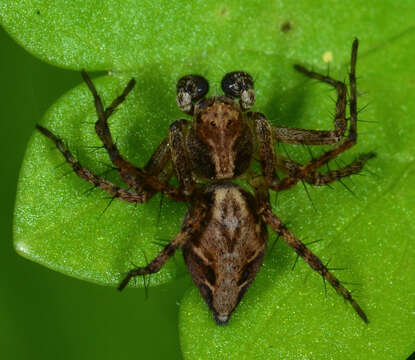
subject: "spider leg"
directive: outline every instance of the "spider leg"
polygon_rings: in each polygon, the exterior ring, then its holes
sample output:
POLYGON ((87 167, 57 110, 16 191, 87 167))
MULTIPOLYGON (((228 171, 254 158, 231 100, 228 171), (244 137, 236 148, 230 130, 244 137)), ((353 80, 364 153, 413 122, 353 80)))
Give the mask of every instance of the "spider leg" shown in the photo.
POLYGON ((169 142, 171 149, 171 157, 174 169, 175 169, 176 175, 180 185, 180 188, 186 196, 190 196, 195 189, 195 183, 193 179, 191 169, 185 148, 185 137, 184 128, 188 123, 185 119, 181 119, 171 124, 169 131, 169 142))
POLYGON ((185 244, 199 228, 206 214, 206 209, 203 205, 199 207, 195 208, 185 217, 182 225, 181 230, 162 250, 146 267, 137 267, 130 270, 120 284, 118 290, 122 291, 128 284, 131 279, 137 276, 149 275, 158 272, 167 261, 171 257, 174 255, 175 251, 185 244))
MULTIPOLYGON (((173 170, 171 160, 169 144, 169 140, 166 136, 156 149, 147 163, 144 168, 144 171, 150 176, 157 177, 158 181, 162 184, 167 184, 169 180, 172 176, 174 171, 173 170)), ((152 196, 158 192, 155 188, 146 184, 141 184, 141 191, 145 191, 152 196)), ((161 195, 164 195, 163 191, 161 195)), ((140 190, 137 191, 140 192, 140 190)))
POLYGON ((360 306, 355 300, 352 295, 329 270, 315 254, 291 232, 286 227, 280 219, 272 212, 268 191, 264 183, 262 184, 257 184, 254 188, 259 205, 259 211, 264 221, 273 228, 273 229, 303 260, 309 264, 311 268, 320 274, 326 281, 330 283, 337 293, 341 295, 347 301, 348 301, 365 323, 368 323, 368 318, 360 306))
POLYGON ((329 270, 315 254, 310 250, 296 237, 289 231, 278 217, 272 212, 270 208, 266 208, 262 213, 262 217, 265 222, 272 227, 275 232, 280 235, 283 240, 305 261, 309 264, 311 268, 317 272, 326 280, 330 283, 337 293, 341 295, 345 300, 349 302, 357 313, 365 323, 369 322, 366 315, 358 303, 354 299, 351 294, 329 270))
MULTIPOLYGON (((270 187, 272 190, 276 191, 285 190, 295 185, 300 180, 305 179, 313 174, 317 169, 356 144, 357 140, 357 102, 356 100, 357 96, 355 71, 356 67, 357 52, 358 46, 358 40, 355 39, 352 46, 351 65, 351 69, 349 74, 350 88, 350 123, 348 135, 345 139, 330 150, 317 157, 301 167, 293 176, 288 176, 284 178, 275 185, 270 187)), ((369 158, 374 156, 374 152, 367 155, 369 158)))
MULTIPOLYGON (((115 165, 120 176, 127 185, 138 192, 143 189, 151 188, 153 192, 161 191, 167 196, 178 201, 185 201, 183 194, 165 181, 160 181, 156 171, 153 176, 142 169, 135 166, 123 158, 113 140, 108 124, 108 119, 120 104, 124 101, 126 97, 133 88, 135 84, 135 79, 130 80, 120 96, 115 99, 108 108, 104 109, 101 99, 94 85, 86 72, 82 70, 82 76, 93 96, 98 118, 95 124, 95 129, 98 136, 102 142, 110 158, 111 162, 115 165)), ((169 161, 170 154, 168 150, 168 143, 164 140, 158 149, 152 159, 153 164, 157 161, 161 164, 165 164, 169 161)))
MULTIPOLYGON (((364 166, 367 161, 376 155, 373 153, 369 153, 365 154, 361 154, 357 159, 341 168, 334 170, 327 171, 326 173, 322 173, 315 171, 309 174, 309 175, 303 179, 308 183, 315 186, 324 186, 341 179, 361 172, 364 166)), ((301 164, 278 154, 276 168, 291 176, 295 177, 296 172, 301 168, 301 164)))
MULTIPOLYGON (((287 174, 292 178, 296 178, 301 171, 303 165, 292 160, 280 154, 275 154, 274 147, 270 133, 270 126, 264 115, 257 113, 249 113, 254 122, 258 148, 259 159, 261 166, 263 175, 269 187, 275 190, 280 186, 277 174, 275 170, 279 170, 287 174)), ((339 180, 344 177, 359 173, 363 168, 367 160, 372 158, 376 155, 373 153, 361 154, 355 161, 336 170, 321 173, 316 170, 312 171, 306 176, 300 178, 304 180, 308 183, 317 186, 327 185, 332 182, 339 180)))
MULTIPOLYGON (((346 112, 347 100, 347 88, 345 83, 334 79, 327 75, 324 75, 311 71, 300 65, 294 65, 295 69, 308 77, 328 84, 335 88, 337 96, 334 120, 334 130, 309 130, 277 126, 273 126, 273 137, 275 141, 293 144, 314 145, 325 145, 338 143, 344 136, 347 126, 346 112)), ((355 86, 355 68, 358 43, 356 38, 352 47, 352 60, 350 76, 350 84, 352 93, 355 86)))
POLYGON ((149 200, 150 197, 148 193, 144 192, 137 193, 121 188, 89 170, 88 168, 82 166, 79 162, 66 147, 60 138, 59 138, 47 129, 37 124, 36 128, 44 135, 53 141, 58 149, 63 155, 66 161, 77 175, 90 183, 95 187, 102 189, 114 197, 120 200, 133 203, 143 203, 149 200))
POLYGON ((275 154, 274 143, 272 135, 272 128, 270 124, 264 115, 260 113, 256 112, 247 113, 248 118, 253 122, 253 126, 258 147, 257 150, 259 160, 264 178, 268 186, 272 186, 278 184, 278 177, 276 173, 276 163, 279 156, 275 154))

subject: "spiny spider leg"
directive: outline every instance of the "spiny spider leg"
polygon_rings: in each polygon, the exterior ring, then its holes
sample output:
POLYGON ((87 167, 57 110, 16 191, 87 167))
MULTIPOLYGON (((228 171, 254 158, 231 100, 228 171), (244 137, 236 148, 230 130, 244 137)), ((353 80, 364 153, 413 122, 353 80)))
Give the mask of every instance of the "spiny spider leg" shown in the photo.
MULTIPOLYGON (((352 46, 351 65, 351 69, 349 74, 350 88, 350 125, 348 135, 345 140, 328 151, 304 165, 292 176, 288 176, 284 178, 275 185, 270 186, 271 190, 278 191, 285 190, 297 184, 300 180, 305 179, 313 174, 317 169, 356 144, 357 138, 357 109, 356 80, 355 73, 357 56, 358 40, 355 39, 352 46)), ((373 152, 364 155, 362 155, 368 159, 376 156, 373 152)))
POLYGON ((310 130, 277 126, 273 126, 273 135, 274 141, 276 141, 293 144, 314 145, 325 145, 338 143, 344 136, 347 126, 346 112, 347 100, 347 86, 342 82, 334 79, 329 76, 324 75, 308 70, 300 65, 294 65, 295 69, 306 76, 328 84, 332 86, 336 89, 337 95, 336 107, 334 121, 334 130, 310 130))
MULTIPOLYGON (((133 186, 135 193, 119 187, 113 184, 80 165, 73 155, 68 151, 61 140, 49 130, 37 124, 37 128, 46 136, 55 142, 55 144, 78 175, 94 185, 108 192, 114 197, 122 200, 137 203, 147 202, 153 195, 159 191, 163 192, 165 195, 178 201, 184 201, 185 197, 180 191, 167 183, 170 178, 173 174, 173 170, 171 164, 171 151, 169 145, 169 139, 165 138, 155 151, 145 166, 143 171, 128 163, 131 167, 138 171, 145 172, 146 176, 150 183, 146 182, 138 182, 134 177, 133 186)), ((104 113, 101 100, 87 74, 83 72, 83 75, 88 86, 93 94, 97 111, 100 114, 97 123, 103 119, 105 131, 109 134, 110 141, 112 141, 106 121, 106 118, 112 114, 118 105, 122 103, 127 95, 131 90, 134 84, 134 80, 131 80, 121 95, 115 99, 104 113)), ((120 174, 120 167, 115 168, 120 174)), ((108 150, 108 146, 103 145, 108 150)), ((127 184, 132 184, 128 181, 127 184)))
MULTIPOLYGON (((358 155, 357 159, 341 168, 322 173, 315 171, 308 175, 304 180, 308 183, 315 186, 323 186, 329 184, 338 180, 342 178, 347 177, 351 175, 360 173, 364 166, 367 161, 375 155, 372 153, 358 155)), ((302 165, 279 154, 276 160, 276 168, 287 174, 291 176, 295 176, 296 172, 300 169, 302 165)))
MULTIPOLYGON (((191 209, 183 222, 180 233, 169 243, 162 250, 146 267, 138 267, 130 270, 117 289, 121 291, 127 286, 132 277, 146 275, 158 272, 166 262, 175 252, 175 251, 185 243, 199 226, 205 215, 206 208, 202 203, 195 209, 191 209)), ((192 177, 185 150, 184 139, 184 127, 189 124, 186 120, 182 119, 176 121, 170 126, 168 142, 171 154, 171 159, 181 188, 189 197, 195 188, 195 184, 192 177)))
POLYGON ((129 191, 118 186, 99 176, 80 164, 63 143, 61 139, 56 136, 49 130, 37 124, 36 128, 44 135, 53 141, 58 149, 63 155, 66 161, 72 168, 75 173, 80 177, 84 179, 93 185, 105 191, 114 197, 120 200, 135 203, 143 203, 149 200, 148 194, 144 192, 138 193, 129 191))
POLYGON ((367 317, 359 305, 354 299, 351 294, 329 270, 316 255, 303 244, 294 234, 289 231, 283 223, 272 211, 267 188, 263 184, 255 187, 255 191, 258 202, 260 204, 259 211, 264 221, 273 228, 274 231, 306 262, 326 280, 331 284, 338 294, 342 295, 344 299, 348 301, 365 323, 369 322, 367 317))
MULTIPOLYGON (((129 94, 134 87, 136 83, 135 79, 133 78, 132 78, 124 89, 121 95, 120 95, 115 99, 113 101, 105 110, 104 115, 105 119, 108 119, 120 104, 125 101, 126 96, 129 94)), ((82 72, 82 74, 85 80, 85 75, 88 79, 88 76, 86 72, 82 72)), ((94 96, 94 100, 95 98, 96 90, 94 96)), ((91 89, 89 85, 87 86, 91 89)), ((101 110, 102 108, 102 103, 101 105, 101 110)))
POLYGON ((126 287, 131 279, 137 276, 149 275, 158 272, 167 261, 171 257, 174 255, 175 251, 184 245, 200 227, 201 223, 205 217, 206 213, 206 207, 201 204, 199 206, 192 209, 185 218, 182 225, 181 230, 163 249, 146 267, 138 267, 131 270, 128 273, 119 285, 118 290, 121 291, 126 287))
MULTIPOLYGON (((98 118, 95 124, 95 129, 98 136, 101 140, 113 164, 117 167, 119 175, 128 186, 138 191, 149 187, 153 190, 162 192, 167 196, 178 201, 185 201, 185 196, 177 189, 166 182, 162 182, 155 176, 149 174, 129 162, 123 158, 114 142, 107 122, 108 118, 114 111, 125 99, 128 94, 133 88, 135 83, 134 78, 130 81, 120 96, 115 99, 107 109, 104 109, 100 96, 99 96, 93 83, 86 72, 82 70, 82 76, 93 96, 98 118)), ((167 159, 160 159, 160 162, 167 163, 167 159)), ((161 153, 170 156, 168 152, 161 151, 161 153)))
MULTIPOLYGON (((282 155, 275 153, 271 130, 271 126, 263 114, 259 113, 247 113, 254 122, 255 133, 258 145, 258 155, 264 178, 269 186, 273 189, 278 186, 278 178, 275 170, 279 170, 289 175, 289 177, 296 178, 297 174, 301 171, 303 165, 292 160, 282 155)), ((323 186, 340 179, 360 172, 367 160, 373 157, 374 153, 362 154, 354 161, 337 170, 329 171, 323 174, 315 170, 309 173, 303 180, 315 186, 323 186)))
POLYGON ((267 208, 262 211, 262 217, 267 224, 271 226, 276 233, 280 235, 287 244, 301 257, 309 264, 312 269, 316 271, 333 286, 333 288, 349 302, 357 313, 365 323, 369 323, 367 316, 359 305, 354 299, 351 294, 328 269, 315 254, 311 251, 297 238, 289 231, 278 217, 271 211, 270 207, 267 208))

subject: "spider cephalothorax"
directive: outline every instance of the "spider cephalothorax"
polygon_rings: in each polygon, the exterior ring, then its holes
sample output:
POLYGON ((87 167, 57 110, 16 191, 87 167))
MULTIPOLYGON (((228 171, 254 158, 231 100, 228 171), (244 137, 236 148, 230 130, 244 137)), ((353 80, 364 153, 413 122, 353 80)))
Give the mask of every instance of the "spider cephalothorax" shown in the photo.
POLYGON ((84 71, 83 76, 94 97, 98 118, 95 129, 120 176, 130 189, 122 188, 102 178, 80 164, 72 155, 59 138, 44 127, 37 125, 38 129, 55 143, 76 174, 120 200, 135 203, 145 203, 158 191, 174 200, 187 202, 189 206, 180 231, 176 236, 148 265, 131 269, 118 287, 121 291, 132 278, 157 272, 174 253, 177 249, 182 248, 187 267, 201 294, 210 308, 218 324, 225 325, 259 270, 266 250, 267 224, 301 257, 348 301, 366 323, 368 318, 349 292, 319 259, 297 238, 292 234, 272 211, 269 199, 269 190, 280 191, 288 189, 302 180, 317 186, 326 185, 343 177, 358 173, 373 153, 361 155, 353 162, 337 170, 320 173, 318 169, 354 145, 357 139, 356 77, 355 72, 358 43, 355 39, 352 49, 350 79, 350 119, 346 119, 347 88, 344 83, 296 65, 296 69, 309 77, 327 83, 337 91, 336 111, 333 130, 308 130, 271 125, 263 114, 256 112, 247 112, 255 102, 255 96, 253 79, 249 74, 239 71, 226 74, 220 84, 225 95, 205 98, 209 90, 209 83, 201 75, 186 75, 177 82, 177 104, 184 113, 193 116, 191 121, 183 119, 174 122, 170 127, 168 136, 161 143, 145 167, 138 168, 123 158, 113 140, 107 120, 132 89, 135 83, 132 79, 123 92, 106 110, 93 84, 84 71), (310 145, 333 145, 331 149, 304 165, 275 153, 274 142, 310 145), (243 174, 255 195, 235 184, 232 180, 243 174), (249 169, 251 161, 255 157, 260 161, 261 174, 249 169), (174 187, 168 181, 174 174, 180 186, 174 187), (277 170, 287 175, 280 179, 277 175, 277 170))
POLYGON ((249 166, 253 151, 253 135, 245 117, 241 110, 239 103, 228 97, 219 96, 201 100, 196 104, 194 112, 194 118, 186 143, 192 167, 196 174, 207 179, 231 179, 242 174, 249 166))

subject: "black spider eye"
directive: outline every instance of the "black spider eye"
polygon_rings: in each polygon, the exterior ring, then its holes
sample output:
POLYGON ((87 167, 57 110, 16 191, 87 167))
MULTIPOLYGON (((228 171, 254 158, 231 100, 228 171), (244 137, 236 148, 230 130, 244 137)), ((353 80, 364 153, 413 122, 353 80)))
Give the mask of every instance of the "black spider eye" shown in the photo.
POLYGON ((209 85, 206 79, 199 75, 187 75, 181 78, 180 78, 177 84, 177 94, 185 93, 190 95, 192 101, 196 101, 204 97, 208 93, 209 89, 209 85))
POLYGON ((226 95, 233 97, 239 97, 242 95, 243 91, 247 91, 254 88, 254 84, 252 76, 245 72, 237 71, 226 74, 222 79, 221 84, 222 89, 226 95))
POLYGON ((176 86, 177 90, 177 95, 176 100, 179 107, 182 111, 188 114, 192 114, 194 109, 194 102, 204 97, 208 93, 209 89, 209 85, 206 79, 199 75, 187 75, 181 78, 180 78, 176 86))
POLYGON ((227 96, 234 98, 240 98, 240 103, 243 109, 246 110, 252 107, 255 101, 254 83, 252 76, 245 72, 236 71, 227 74, 222 78, 221 85, 222 89, 227 96))

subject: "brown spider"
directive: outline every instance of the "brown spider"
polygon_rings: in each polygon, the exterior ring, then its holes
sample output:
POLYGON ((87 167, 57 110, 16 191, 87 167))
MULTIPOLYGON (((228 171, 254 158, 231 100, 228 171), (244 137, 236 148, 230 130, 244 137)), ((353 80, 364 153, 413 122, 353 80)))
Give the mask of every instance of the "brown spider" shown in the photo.
POLYGON ((350 123, 347 136, 345 136, 348 121, 346 117, 347 89, 344 83, 295 65, 296 69, 311 78, 327 83, 337 91, 336 111, 333 130, 326 131, 297 129, 271 125, 262 113, 246 111, 254 104, 255 96, 252 77, 244 72, 232 72, 225 75, 221 83, 225 96, 205 97, 209 89, 208 81, 198 75, 183 76, 177 83, 177 102, 180 109, 193 117, 192 123, 182 118, 170 125, 169 134, 160 144, 144 168, 138 168, 122 157, 112 139, 107 120, 134 87, 134 78, 130 81, 123 92, 108 108, 104 109, 99 95, 87 74, 81 73, 94 98, 98 118, 95 129, 119 175, 131 190, 124 189, 102 178, 80 164, 63 144, 62 140, 45 128, 37 124, 39 131, 52 140, 78 176, 121 200, 134 203, 145 203, 158 191, 177 201, 189 202, 189 206, 180 231, 147 266, 131 269, 119 285, 119 290, 124 289, 132 278, 158 272, 177 249, 182 248, 186 265, 197 287, 212 312, 217 324, 225 325, 260 268, 264 257, 267 239, 267 223, 300 256, 347 300, 364 321, 368 322, 367 316, 348 291, 313 252, 288 230, 279 218, 272 212, 268 190, 280 191, 288 189, 302 180, 317 186, 322 186, 360 171, 367 160, 373 157, 374 153, 365 154, 345 167, 325 173, 317 172, 320 167, 356 144, 357 134, 356 83, 355 72, 358 43, 357 38, 353 43, 351 56, 350 85, 350 123), (304 165, 294 162, 274 152, 274 142, 314 145, 334 145, 331 149, 304 165), (242 175, 253 189, 254 195, 231 181, 242 175), (257 173, 249 169, 254 154, 259 158, 262 174, 257 173), (176 188, 168 183, 174 172, 180 185, 176 188), (281 179, 275 174, 278 170, 288 174, 281 179), (196 180, 202 181, 204 185, 196 186, 196 180))

